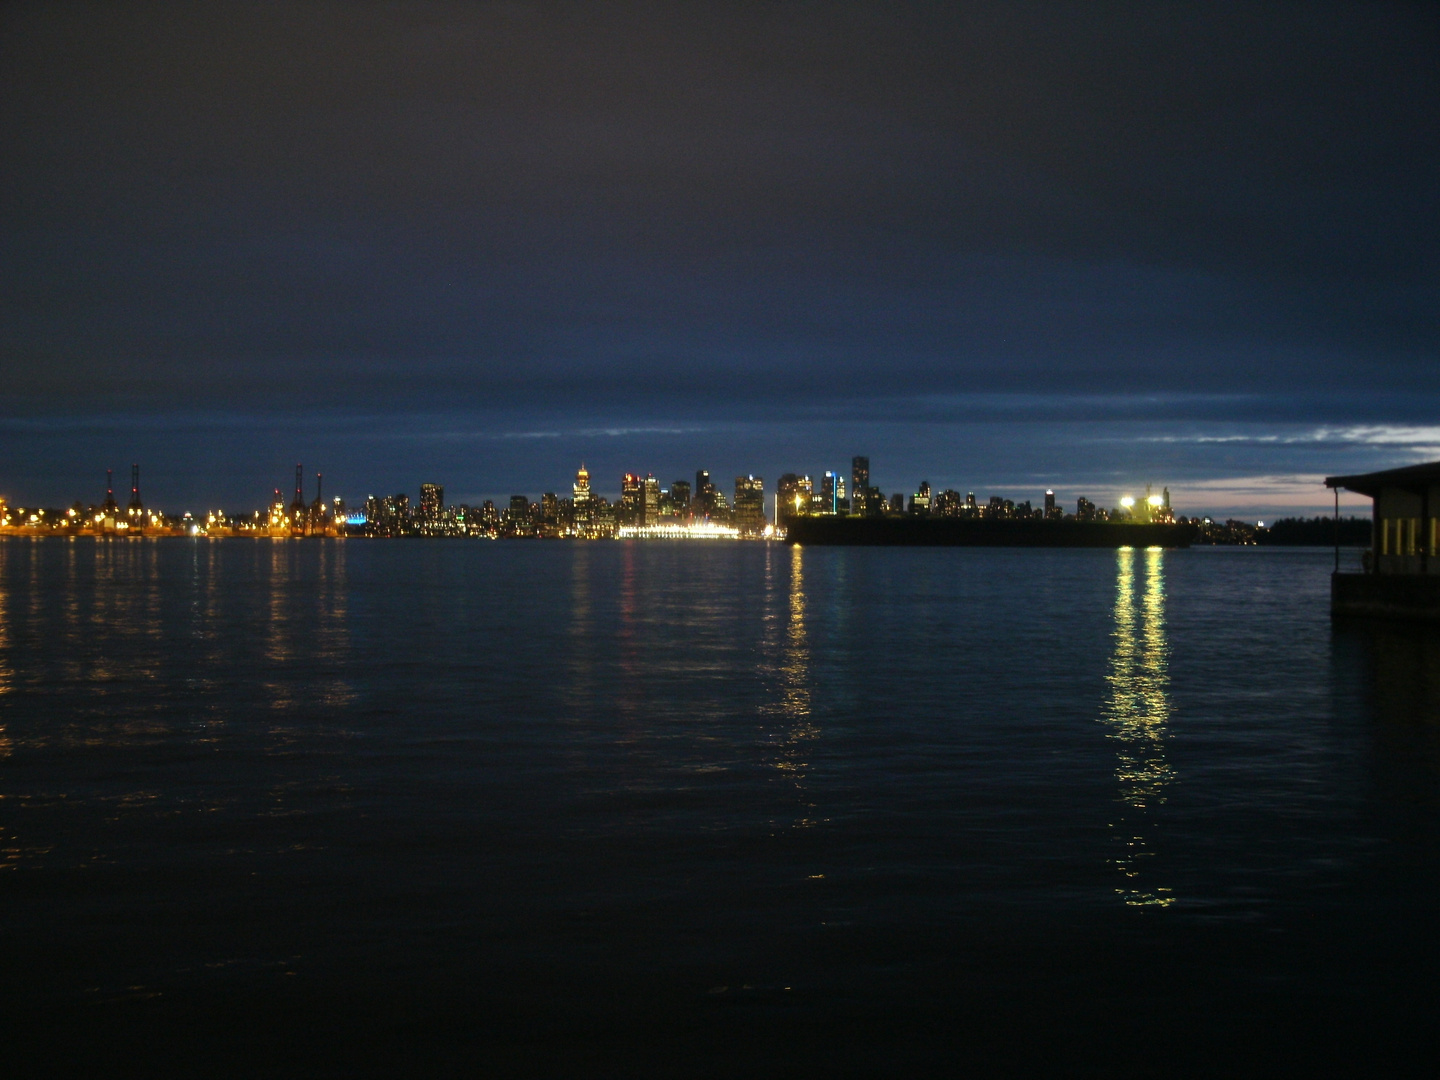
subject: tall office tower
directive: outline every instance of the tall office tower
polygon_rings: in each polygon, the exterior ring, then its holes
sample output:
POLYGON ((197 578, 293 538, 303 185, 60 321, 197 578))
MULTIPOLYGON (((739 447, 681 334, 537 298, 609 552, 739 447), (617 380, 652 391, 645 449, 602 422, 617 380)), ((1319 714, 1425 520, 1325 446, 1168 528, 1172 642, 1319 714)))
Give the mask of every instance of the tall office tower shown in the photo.
POLYGON ((548 528, 555 528, 559 521, 559 501, 557 495, 552 492, 544 492, 540 504, 540 511, 541 523, 548 528))
POLYGON ((646 525, 653 525, 658 522, 659 514, 659 501, 660 491, 658 482, 652 474, 648 474, 642 485, 642 496, 641 507, 643 516, 639 524, 646 525))
POLYGON ((691 486, 689 482, 684 480, 674 480, 669 491, 672 512, 681 518, 688 518, 691 510, 691 486))
POLYGON ((573 518, 575 531, 578 536, 587 537, 593 535, 594 511, 594 503, 590 487, 590 476, 583 463, 577 473, 573 488, 573 518))
POLYGON ((911 513, 923 516, 930 515, 932 507, 932 498, 931 487, 927 481, 922 480, 916 493, 912 496, 910 508, 911 513))
POLYGON ((507 535, 527 535, 532 531, 531 514, 531 506, 527 496, 520 494, 513 494, 509 497, 508 506, 502 517, 502 524, 507 535))
POLYGON ((716 523, 725 524, 731 522, 731 509, 723 491, 715 490, 713 484, 711 486, 710 501, 711 506, 710 517, 716 523))
POLYGON ((140 494, 139 483, 139 464, 132 464, 132 491, 127 510, 127 516, 133 524, 139 524, 143 518, 144 509, 140 494))
POLYGON ((870 470, 868 457, 862 456, 857 456, 852 459, 851 496, 851 515, 861 515, 866 514, 870 483, 870 470))
POLYGON ((820 508, 819 512, 823 514, 835 514, 838 509, 838 501, 836 477, 833 471, 826 470, 822 478, 819 500, 820 508))
POLYGON ((420 521, 423 526, 436 526, 441 520, 444 503, 442 486, 423 482, 420 486, 420 497, 418 510, 420 521))
POLYGON ((488 529, 495 529, 500 523, 500 516, 492 499, 487 499, 483 501, 480 513, 481 526, 488 529))
POLYGON ((708 517, 715 514, 715 490, 708 470, 697 470, 695 478, 695 485, 692 496, 692 502, 695 515, 701 517, 708 517))
POLYGON ((972 492, 968 492, 966 497, 964 507, 965 517, 978 517, 980 514, 975 494, 972 492))
POLYGON ((643 480, 635 473, 625 473, 622 478, 622 487, 621 498, 617 514, 617 523, 623 525, 643 525, 643 480))
POLYGON ((1056 505, 1055 493, 1051 490, 1047 489, 1044 496, 1044 518, 1050 519, 1062 516, 1056 505))
POLYGON ((758 535, 762 532, 766 523, 764 511, 764 491, 763 478, 751 475, 735 478, 735 500, 733 523, 743 534, 758 535))
POLYGON ((903 514, 905 510, 905 498, 902 492, 894 492, 890 499, 890 512, 897 514, 903 514))

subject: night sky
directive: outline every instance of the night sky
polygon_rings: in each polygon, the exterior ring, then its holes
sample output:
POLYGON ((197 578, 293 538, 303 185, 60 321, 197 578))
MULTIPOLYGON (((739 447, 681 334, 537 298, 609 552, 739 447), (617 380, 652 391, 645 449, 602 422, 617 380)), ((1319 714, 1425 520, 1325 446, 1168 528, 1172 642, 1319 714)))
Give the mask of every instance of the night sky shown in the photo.
POLYGON ((255 509, 303 463, 348 500, 440 482, 453 502, 567 490, 582 459, 612 498, 627 468, 670 481, 707 466, 727 489, 734 474, 843 471, 863 452, 884 491, 932 485, 1038 501, 1045 486, 1107 504, 1147 482, 1170 485, 1177 511, 1262 516, 1329 505, 1320 476, 1440 458, 1440 5, 1005 4, 278 5, 11 4, 0 10, 0 489, 14 503, 100 501, 105 468, 142 463, 147 501, 171 512, 255 509))

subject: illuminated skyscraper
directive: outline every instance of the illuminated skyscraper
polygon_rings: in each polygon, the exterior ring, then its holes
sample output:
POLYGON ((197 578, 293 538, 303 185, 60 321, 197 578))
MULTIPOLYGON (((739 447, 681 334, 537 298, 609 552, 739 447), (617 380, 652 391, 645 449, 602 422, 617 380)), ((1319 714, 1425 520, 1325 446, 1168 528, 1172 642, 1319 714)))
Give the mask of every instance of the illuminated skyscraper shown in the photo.
POLYGON ((622 525, 643 525, 644 504, 643 480, 638 474, 625 473, 622 478, 621 498, 618 509, 617 522, 622 525))
POLYGON ((764 509, 764 491, 763 478, 751 475, 735 478, 735 503, 732 523, 745 535, 760 535, 766 524, 764 509))
POLYGON ((692 500, 695 517, 710 517, 716 515, 716 490, 712 482, 708 470, 697 470, 692 500))
POLYGON ((851 514, 856 515, 864 515, 867 511, 867 498, 869 494, 870 478, 870 470, 868 456, 857 456, 852 459, 851 496, 851 514))
POLYGON ((820 514, 835 514, 838 510, 838 501, 840 497, 837 487, 837 478, 832 470, 827 470, 822 477, 820 496, 820 514))
POLYGON ((932 491, 928 481, 922 481, 911 499, 910 506, 910 513, 921 516, 928 516, 932 509, 932 491))
POLYGON ((444 503, 444 496, 443 486, 429 483, 421 483, 420 488, 420 494, 418 510, 419 522, 423 528, 432 529, 441 522, 444 503))
POLYGON ((574 528, 577 535, 583 537, 593 536, 594 512, 594 504, 590 488, 590 476, 583 463, 577 473, 573 489, 573 512, 574 528))
POLYGON ((689 482, 684 480, 674 480, 671 485, 669 493, 672 512, 677 516, 684 519, 689 517, 691 510, 691 486, 689 482))
POLYGON ((659 501, 660 491, 658 482, 652 474, 648 474, 642 485, 642 494, 641 507, 642 517, 638 524, 645 525, 654 525, 659 519, 659 501))

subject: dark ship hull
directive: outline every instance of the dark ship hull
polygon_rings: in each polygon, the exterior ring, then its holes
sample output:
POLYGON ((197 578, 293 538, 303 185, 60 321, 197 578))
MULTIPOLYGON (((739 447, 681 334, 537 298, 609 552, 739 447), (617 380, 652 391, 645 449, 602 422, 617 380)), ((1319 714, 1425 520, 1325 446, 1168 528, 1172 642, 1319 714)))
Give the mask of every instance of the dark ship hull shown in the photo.
POLYGON ((1143 547, 1188 548, 1199 529, 1190 524, 1143 524, 1041 520, 937 518, 859 518, 816 516, 792 519, 787 526, 786 542, 808 545, 1045 547, 1076 547, 1099 548, 1143 547))

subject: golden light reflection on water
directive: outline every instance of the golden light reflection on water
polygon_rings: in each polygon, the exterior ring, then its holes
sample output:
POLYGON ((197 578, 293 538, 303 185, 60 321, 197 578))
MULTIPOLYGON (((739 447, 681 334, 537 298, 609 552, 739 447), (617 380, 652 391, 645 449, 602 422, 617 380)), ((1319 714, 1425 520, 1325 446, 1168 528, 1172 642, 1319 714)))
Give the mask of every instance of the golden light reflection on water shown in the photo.
POLYGON ((806 747, 821 734, 812 717, 812 663, 806 623, 806 597, 804 585, 804 555, 800 544, 788 547, 789 559, 789 585, 786 596, 786 618, 778 668, 780 693, 778 710, 783 726, 779 734, 779 751, 775 766, 792 780, 802 800, 802 813, 792 827, 806 828, 817 824, 812 815, 816 805, 809 800, 805 782, 808 767, 806 747))
POLYGON ((1114 647, 1108 675, 1110 694, 1102 714, 1116 745, 1119 803, 1124 808, 1112 826, 1122 853, 1111 860, 1125 880, 1116 890, 1127 904, 1169 906, 1175 898, 1171 889, 1150 882, 1146 865, 1155 853, 1151 845, 1154 809, 1165 802, 1165 790, 1173 781, 1173 770, 1165 755, 1169 707, 1168 645, 1165 634, 1163 549, 1150 548, 1140 556, 1131 548, 1117 551, 1117 579, 1113 635, 1114 647))
POLYGON ((11 664, 9 633, 8 590, 6 586, 8 579, 8 565, 9 547, 8 543, 0 543, 0 695, 8 694, 13 689, 13 671, 11 664))

